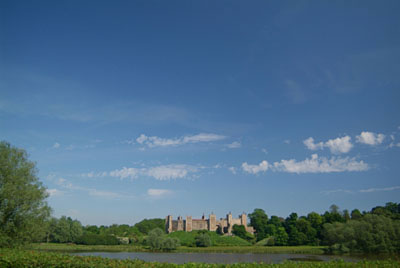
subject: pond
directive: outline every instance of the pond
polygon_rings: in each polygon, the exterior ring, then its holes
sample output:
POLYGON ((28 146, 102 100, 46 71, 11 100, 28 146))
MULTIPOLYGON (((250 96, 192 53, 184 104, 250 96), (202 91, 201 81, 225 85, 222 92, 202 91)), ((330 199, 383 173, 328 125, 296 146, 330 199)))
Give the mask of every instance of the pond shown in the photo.
POLYGON ((149 262, 161 262, 181 264, 189 262, 216 263, 222 264, 243 263, 254 263, 252 262, 261 263, 259 262, 268 263, 281 263, 286 260, 301 261, 328 261, 336 259, 342 259, 348 262, 354 262, 359 260, 357 257, 321 255, 305 254, 271 254, 237 253, 160 253, 138 252, 82 252, 80 253, 73 253, 73 255, 86 256, 97 256, 118 259, 138 259, 149 262))

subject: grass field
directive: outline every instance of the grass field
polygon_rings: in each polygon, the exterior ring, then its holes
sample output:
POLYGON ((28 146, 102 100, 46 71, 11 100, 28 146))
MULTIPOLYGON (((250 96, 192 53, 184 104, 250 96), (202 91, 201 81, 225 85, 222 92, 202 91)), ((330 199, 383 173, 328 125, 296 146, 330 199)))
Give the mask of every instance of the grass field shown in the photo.
MULTIPOLYGON (((173 252, 203 252, 226 253, 275 253, 320 254, 324 254, 324 247, 318 246, 298 246, 282 247, 274 246, 276 247, 256 246, 223 246, 199 247, 192 247, 182 246, 173 252)), ((39 244, 31 244, 25 249, 35 250, 57 252, 133 252, 149 252, 150 250, 144 246, 126 245, 82 245, 68 244, 46 243, 41 243, 39 244)))
POLYGON ((220 268, 224 267, 241 268, 255 267, 276 268, 327 268, 340 267, 344 268, 369 267, 373 268, 384 267, 400 267, 400 262, 391 260, 379 261, 365 261, 354 263, 340 261, 324 262, 287 262, 280 264, 230 264, 226 265, 220 264, 207 264, 197 263, 175 264, 149 262, 145 262, 138 260, 120 260, 97 257, 89 256, 91 257, 74 256, 66 254, 36 251, 30 250, 0 249, 0 267, 4 268, 11 267, 15 268, 24 267, 80 267, 84 268, 89 267, 152 267, 156 268, 161 267, 180 267, 184 268, 193 267, 201 267, 220 268))
MULTIPOLYGON (((252 244, 247 241, 239 237, 235 236, 223 236, 219 235, 215 232, 207 232, 211 240, 211 245, 214 246, 249 246, 252 244)), ((181 243, 182 246, 195 246, 195 239, 199 232, 195 231, 189 232, 179 231, 168 234, 169 237, 174 237, 179 239, 181 243)))

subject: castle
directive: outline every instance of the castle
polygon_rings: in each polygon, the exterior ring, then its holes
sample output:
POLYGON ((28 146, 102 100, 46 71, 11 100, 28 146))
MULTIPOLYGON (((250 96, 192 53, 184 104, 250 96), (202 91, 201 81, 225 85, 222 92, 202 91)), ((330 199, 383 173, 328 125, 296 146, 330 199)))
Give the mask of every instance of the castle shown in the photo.
POLYGON ((185 221, 180 215, 177 220, 173 220, 171 215, 167 215, 165 224, 166 232, 169 233, 176 231, 182 231, 189 232, 195 230, 199 230, 218 231, 224 234, 232 235, 232 229, 234 225, 242 225, 245 227, 246 231, 253 234, 254 230, 252 226, 247 226, 247 216, 244 212, 237 218, 233 218, 231 213, 227 214, 226 218, 220 218, 220 220, 216 220, 216 214, 210 214, 208 219, 205 219, 204 214, 201 219, 192 219, 192 216, 187 216, 185 221))

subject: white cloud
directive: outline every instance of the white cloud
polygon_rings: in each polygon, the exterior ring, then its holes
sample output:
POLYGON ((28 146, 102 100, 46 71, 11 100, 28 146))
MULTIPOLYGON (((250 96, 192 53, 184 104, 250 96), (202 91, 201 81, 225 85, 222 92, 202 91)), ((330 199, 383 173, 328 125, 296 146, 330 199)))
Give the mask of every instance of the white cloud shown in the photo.
POLYGON ((119 193, 107 191, 102 191, 95 189, 87 189, 88 192, 90 196, 92 196, 104 198, 112 198, 110 199, 117 198, 128 198, 133 196, 124 195, 119 193))
POLYGON ((46 189, 46 191, 49 195, 50 197, 55 196, 60 196, 64 194, 64 192, 57 189, 46 189))
POLYGON ((285 144, 290 144, 292 142, 288 139, 287 139, 285 140, 284 141, 285 144))
POLYGON ((357 190, 356 191, 350 190, 341 189, 325 191, 320 192, 326 194, 338 193, 342 192, 343 193, 348 193, 352 194, 357 193, 369 193, 383 191, 390 191, 399 190, 400 188, 400 186, 392 186, 394 187, 378 188, 373 188, 357 190))
POLYGON ((204 142, 208 142, 221 140, 226 138, 225 136, 221 135, 205 133, 201 133, 196 135, 191 136, 187 136, 183 137, 183 143, 191 143, 204 142))
POLYGON ((109 175, 107 172, 99 172, 95 173, 94 171, 90 171, 92 172, 84 173, 80 174, 81 177, 94 178, 101 177, 105 177, 109 175))
POLYGON ((354 193, 354 192, 350 190, 340 189, 336 189, 338 190, 333 190, 323 191, 320 193, 326 194, 341 193, 354 193))
POLYGON ((158 180, 168 180, 172 179, 183 178, 187 176, 189 172, 197 172, 197 168, 192 166, 186 165, 161 165, 163 166, 158 166, 149 168, 143 172, 148 176, 153 177, 158 180))
POLYGON ((360 143, 371 145, 378 145, 382 143, 385 137, 385 135, 383 134, 377 134, 372 132, 364 131, 360 135, 356 136, 356 140, 359 144, 360 143))
POLYGON ((392 186, 394 187, 380 188, 372 188, 360 190, 358 191, 362 193, 367 193, 381 191, 391 191, 400 189, 400 186, 392 186))
POLYGON ((227 147, 231 149, 239 148, 241 147, 241 143, 236 141, 232 142, 231 144, 227 144, 227 147))
POLYGON ((245 172, 253 174, 256 174, 260 172, 264 172, 268 170, 269 166, 268 162, 264 160, 259 164, 257 165, 250 165, 245 162, 242 164, 242 168, 245 172))
MULTIPOLYGON (((106 198, 131 198, 135 196, 131 195, 127 195, 114 192, 99 190, 92 188, 80 187, 82 186, 75 185, 63 178, 59 178, 56 182, 56 184, 63 188, 71 191, 72 190, 82 191, 87 193, 91 196, 101 197, 106 198)), ((49 196, 56 195, 60 195, 64 193, 65 192, 54 189, 48 189, 47 192, 51 195, 49 196)))
POLYGON ((304 144, 308 149, 313 150, 323 149, 325 147, 329 148, 331 152, 332 153, 337 154, 342 153, 346 153, 350 151, 352 149, 353 145, 351 142, 351 137, 349 136, 345 136, 343 137, 339 137, 335 139, 331 139, 325 142, 322 142, 314 143, 314 139, 311 137, 303 141, 304 144))
POLYGON ((143 134, 140 135, 136 140, 137 143, 141 144, 146 145, 151 148, 155 147, 176 146, 190 143, 207 142, 216 141, 221 140, 226 138, 226 136, 219 135, 210 133, 200 133, 200 134, 189 136, 185 136, 183 137, 170 139, 166 138, 162 138, 155 136, 147 136, 143 134))
POLYGON ((322 143, 324 142, 320 142, 316 144, 314 143, 314 139, 311 137, 310 137, 302 142, 304 143, 304 144, 308 149, 313 150, 323 149, 324 144, 322 143))
POLYGON ((173 192, 171 190, 163 189, 148 189, 147 192, 148 196, 156 198, 159 198, 167 196, 172 194, 173 192))
POLYGON ((268 154, 268 151, 264 148, 260 150, 265 154, 268 154))
POLYGON ((60 147, 60 143, 56 142, 55 142, 52 147, 54 149, 56 149, 60 147))
POLYGON ((333 172, 356 171, 364 171, 369 169, 369 166, 361 160, 362 161, 357 161, 353 158, 345 157, 347 158, 337 158, 333 157, 329 159, 325 157, 320 157, 319 158, 317 154, 313 154, 311 159, 307 158, 302 161, 296 161, 295 159, 287 160, 282 160, 279 162, 275 162, 273 166, 275 171, 279 171, 298 174, 303 173, 328 173, 333 172))
POLYGON ((109 174, 111 177, 118 177, 121 179, 123 179, 128 178, 133 179, 137 177, 140 171, 141 170, 139 170, 135 168, 129 168, 123 167, 122 169, 118 170, 111 171, 109 174))
MULTIPOLYGON (((147 176, 152 177, 158 180, 164 180, 177 179, 187 177, 190 173, 194 173, 198 171, 198 168, 193 166, 180 164, 172 164, 168 165, 162 165, 153 167, 145 168, 131 168, 123 167, 122 169, 109 172, 110 177, 117 177, 121 179, 129 178, 134 179, 141 175, 142 176, 147 176)), ((104 173, 98 173, 102 175, 104 173)))
POLYGON ((230 167, 227 169, 233 173, 231 174, 235 174, 233 175, 237 174, 236 168, 234 167, 230 167))
POLYGON ((350 143, 351 137, 347 136, 344 136, 344 137, 328 140, 329 141, 325 142, 325 146, 329 148, 330 149, 332 153, 336 154, 341 153, 346 153, 350 151, 353 146, 351 142, 350 143))

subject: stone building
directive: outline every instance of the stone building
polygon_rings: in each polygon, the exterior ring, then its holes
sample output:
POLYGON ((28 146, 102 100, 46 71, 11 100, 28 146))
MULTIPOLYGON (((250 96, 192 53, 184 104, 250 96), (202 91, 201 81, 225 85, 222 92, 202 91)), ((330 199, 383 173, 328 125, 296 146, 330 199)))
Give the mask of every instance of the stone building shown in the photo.
POLYGON ((216 219, 216 215, 212 213, 207 220, 203 214, 202 219, 192 219, 192 216, 187 216, 185 220, 180 216, 175 220, 172 219, 172 215, 167 215, 165 224, 166 232, 169 233, 176 231, 184 231, 189 232, 193 230, 202 230, 215 231, 219 230, 222 234, 231 234, 233 226, 235 225, 241 225, 245 226, 246 231, 253 234, 254 232, 253 227, 247 225, 247 216, 244 212, 237 218, 233 218, 231 213, 227 214, 226 218, 221 218, 218 220, 216 219))

